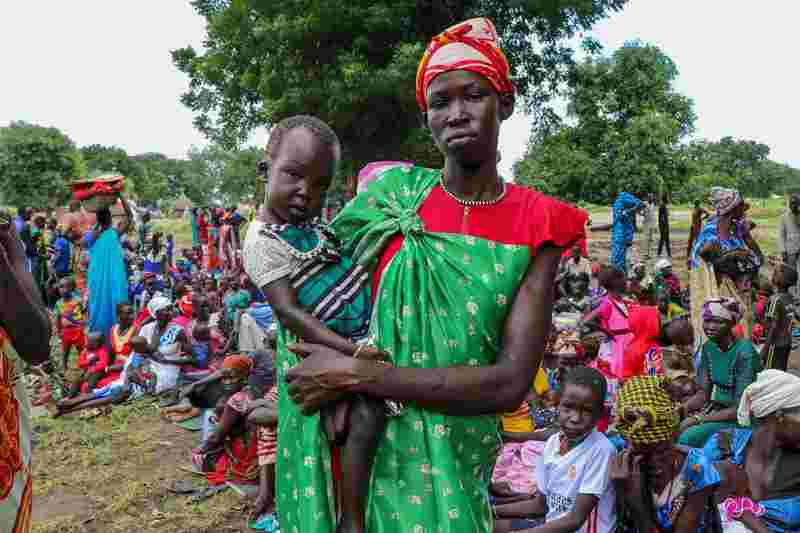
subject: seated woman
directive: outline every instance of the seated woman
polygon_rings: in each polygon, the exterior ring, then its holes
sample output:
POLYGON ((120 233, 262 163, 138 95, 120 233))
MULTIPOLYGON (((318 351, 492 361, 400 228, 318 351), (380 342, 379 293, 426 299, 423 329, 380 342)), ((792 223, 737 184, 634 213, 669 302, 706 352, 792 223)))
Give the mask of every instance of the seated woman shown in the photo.
POLYGON ((617 407, 618 416, 617 429, 629 446, 612 462, 611 479, 615 483, 621 504, 620 531, 687 533, 703 533, 711 531, 719 524, 719 516, 713 500, 714 491, 720 482, 719 473, 700 450, 676 446, 674 440, 679 428, 678 405, 674 403, 665 386, 666 377, 639 376, 629 379, 619 392, 617 407))
POLYGON ((144 325, 141 329, 139 335, 147 342, 140 344, 141 350, 136 352, 150 360, 153 373, 157 376, 157 383, 156 394, 176 387, 181 365, 194 363, 195 359, 191 354, 191 347, 182 322, 173 321, 172 303, 166 298, 157 297, 152 299, 148 305, 148 312, 154 321, 144 325))
POLYGON ((244 355, 227 356, 223 363, 222 381, 225 394, 218 403, 218 424, 216 430, 207 441, 193 451, 192 462, 197 469, 206 474, 210 486, 224 485, 228 481, 247 484, 256 484, 259 480, 258 449, 258 441, 256 433, 246 422, 246 417, 252 409, 254 400, 263 397, 263 392, 254 393, 248 385, 248 378, 253 367, 252 359, 244 355))
POLYGON ((679 443, 691 447, 701 448, 712 435, 718 431, 735 426, 737 408, 745 388, 753 382, 761 368, 761 363, 759 355, 749 340, 735 338, 732 332, 733 328, 742 319, 743 311, 737 301, 729 298, 719 298, 708 300, 703 308, 703 328, 708 340, 702 345, 700 361, 697 370, 697 380, 700 390, 684 406, 684 412, 701 411, 683 421, 679 443))
POLYGON ((717 500, 724 501, 722 508, 730 521, 739 521, 753 533, 787 533, 800 530, 800 451, 797 446, 800 441, 800 377, 780 370, 767 370, 760 373, 757 380, 745 390, 738 411, 739 423, 743 426, 753 425, 755 429, 745 428, 721 431, 709 440, 703 450, 709 461, 715 462, 724 479, 717 500))

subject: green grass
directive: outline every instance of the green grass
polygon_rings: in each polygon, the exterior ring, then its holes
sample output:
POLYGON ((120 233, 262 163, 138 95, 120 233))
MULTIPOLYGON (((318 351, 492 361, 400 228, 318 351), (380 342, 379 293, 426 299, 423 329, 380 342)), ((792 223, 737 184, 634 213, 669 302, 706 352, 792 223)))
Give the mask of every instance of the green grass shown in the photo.
POLYGON ((148 399, 114 407, 112 414, 85 421, 74 417, 54 419, 44 417, 34 419, 35 446, 34 477, 34 508, 44 508, 46 518, 33 523, 32 533, 108 532, 177 533, 188 532, 245 531, 246 512, 244 501, 229 491, 198 505, 189 504, 187 497, 174 496, 167 487, 176 480, 192 477, 180 467, 189 467, 190 449, 198 443, 199 434, 186 432, 161 421, 155 404, 148 399))

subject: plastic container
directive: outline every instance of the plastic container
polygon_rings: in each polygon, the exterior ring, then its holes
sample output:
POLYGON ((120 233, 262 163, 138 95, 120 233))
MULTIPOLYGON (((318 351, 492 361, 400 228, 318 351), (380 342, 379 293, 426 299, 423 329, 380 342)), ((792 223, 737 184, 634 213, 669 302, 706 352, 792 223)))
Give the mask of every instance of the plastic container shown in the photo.
POLYGON ((124 187, 124 177, 120 175, 104 175, 93 178, 74 181, 71 185, 73 193, 73 199, 80 201, 85 210, 92 212, 96 212, 104 208, 108 208, 115 204, 118 196, 122 191, 124 187))

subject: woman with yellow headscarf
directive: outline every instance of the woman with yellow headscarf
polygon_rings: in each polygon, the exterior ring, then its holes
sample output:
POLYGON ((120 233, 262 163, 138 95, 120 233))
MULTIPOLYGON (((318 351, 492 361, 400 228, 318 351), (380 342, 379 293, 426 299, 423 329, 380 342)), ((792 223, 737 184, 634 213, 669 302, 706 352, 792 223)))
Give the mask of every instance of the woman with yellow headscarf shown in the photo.
POLYGON ((719 522, 719 515, 713 501, 713 494, 720 481, 719 473, 700 450, 675 446, 675 440, 679 427, 678 405, 674 403, 667 390, 668 377, 640 376, 629 379, 619 392, 617 400, 617 429, 626 441, 627 449, 621 452, 612 466, 611 477, 625 502, 621 531, 627 531, 632 527, 641 532, 666 531, 673 533, 711 533, 719 522))

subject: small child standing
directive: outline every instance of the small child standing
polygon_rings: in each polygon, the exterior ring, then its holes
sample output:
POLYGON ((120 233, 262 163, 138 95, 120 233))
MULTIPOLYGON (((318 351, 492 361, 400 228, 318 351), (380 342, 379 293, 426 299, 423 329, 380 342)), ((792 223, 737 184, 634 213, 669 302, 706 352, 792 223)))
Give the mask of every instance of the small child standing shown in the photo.
MULTIPOLYGON (((383 354, 362 342, 367 338, 371 305, 368 271, 341 254, 337 238, 316 219, 321 211, 324 195, 332 181, 341 151, 339 140, 328 125, 314 117, 298 116, 284 120, 273 129, 266 150, 269 172, 266 206, 257 220, 250 224, 244 244, 245 270, 273 308, 282 330, 280 342, 285 343, 287 330, 307 342, 321 344, 355 357, 378 359, 383 354)), ((329 439, 343 442, 342 514, 337 531, 343 533, 363 532, 366 502, 372 463, 385 422, 384 404, 357 396, 345 403, 339 402, 334 413, 323 412, 322 421, 329 439), (346 409, 350 404, 349 423, 346 409)))
POLYGON ((792 347, 792 315, 791 311, 793 299, 789 292, 791 288, 797 285, 798 279, 798 273, 793 267, 783 264, 779 264, 774 268, 772 283, 776 290, 774 294, 770 297, 764 319, 767 335, 761 354, 763 369, 774 369, 786 371, 788 362, 788 357, 792 347))
POLYGON ((80 354, 85 346, 85 336, 84 332, 85 320, 85 311, 82 299, 76 289, 75 282, 70 278, 63 278, 59 285, 60 299, 56 302, 54 310, 57 333, 61 341, 63 357, 64 370, 68 369, 69 358, 73 348, 80 354))
MULTIPOLYGON (((522 502, 495 507, 499 530, 508 530, 533 525, 524 523, 528 519, 545 516, 545 524, 541 529, 550 532, 610 533, 616 530, 615 491, 609 477, 610 462, 616 455, 616 449, 606 437, 594 428, 603 412, 606 390, 606 380, 597 370, 585 367, 575 367, 568 372, 563 381, 559 407, 559 419, 560 431, 549 438, 536 466, 535 473, 538 491, 535 498, 522 502), (511 524, 502 520, 514 520, 511 524)), ((537 527, 530 532, 540 531, 537 527)))

